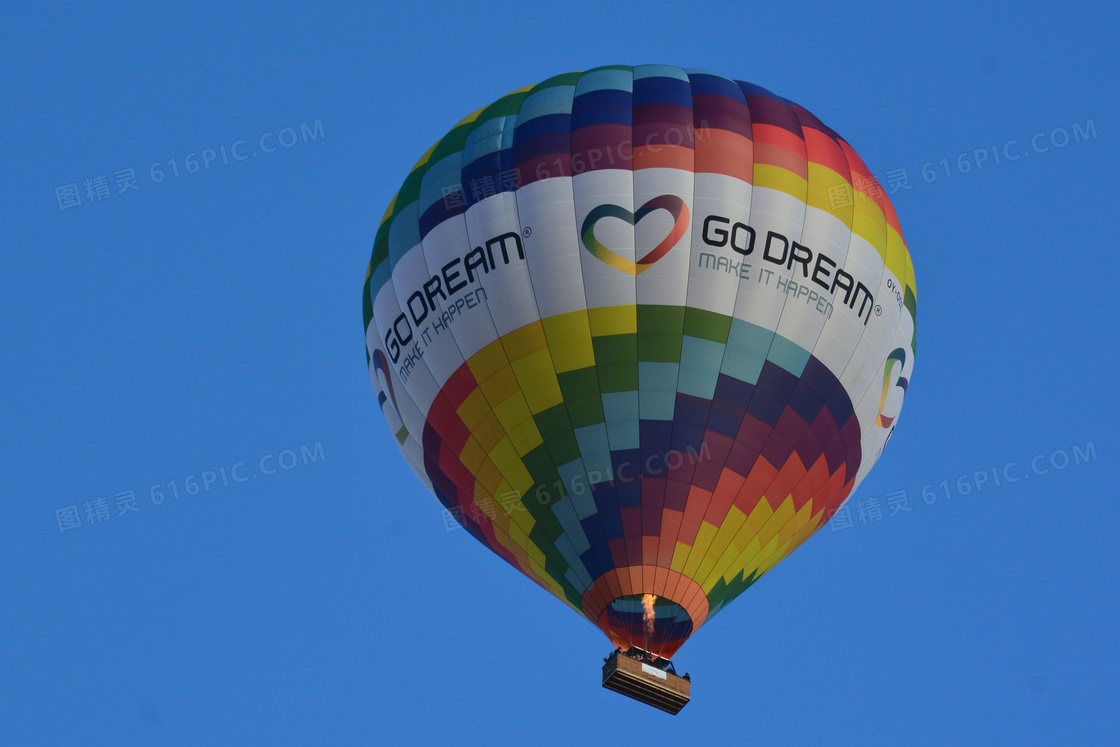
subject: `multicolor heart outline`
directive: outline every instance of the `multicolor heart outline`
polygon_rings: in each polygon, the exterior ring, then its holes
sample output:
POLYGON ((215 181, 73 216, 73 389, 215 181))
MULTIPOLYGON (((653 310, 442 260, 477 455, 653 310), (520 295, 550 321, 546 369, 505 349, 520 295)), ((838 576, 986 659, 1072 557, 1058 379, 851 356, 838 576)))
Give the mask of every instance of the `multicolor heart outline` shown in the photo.
POLYGON ((593 208, 586 216, 581 229, 582 243, 590 254, 611 267, 635 276, 648 269, 671 250, 685 233, 689 220, 689 212, 685 202, 675 195, 663 195, 650 199, 634 213, 620 206, 608 203, 593 208), (659 209, 668 211, 675 221, 668 235, 652 250, 636 261, 625 259, 599 242, 594 235, 595 224, 604 217, 618 218, 634 226, 650 213, 659 209))

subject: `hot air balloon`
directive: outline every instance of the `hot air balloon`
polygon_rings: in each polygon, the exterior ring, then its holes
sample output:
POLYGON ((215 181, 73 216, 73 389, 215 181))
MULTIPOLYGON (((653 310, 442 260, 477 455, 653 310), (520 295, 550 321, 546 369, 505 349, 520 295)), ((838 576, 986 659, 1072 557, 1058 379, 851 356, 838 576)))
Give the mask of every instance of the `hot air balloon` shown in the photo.
POLYGON ((463 119, 421 157, 391 202, 377 232, 363 294, 368 366, 380 407, 402 452, 421 482, 476 539, 602 630, 617 648, 665 661, 702 625, 825 524, 867 475, 896 426, 916 353, 914 271, 895 213, 883 189, 848 143, 803 107, 752 84, 693 69, 648 65, 606 67, 560 75, 516 91, 463 119))

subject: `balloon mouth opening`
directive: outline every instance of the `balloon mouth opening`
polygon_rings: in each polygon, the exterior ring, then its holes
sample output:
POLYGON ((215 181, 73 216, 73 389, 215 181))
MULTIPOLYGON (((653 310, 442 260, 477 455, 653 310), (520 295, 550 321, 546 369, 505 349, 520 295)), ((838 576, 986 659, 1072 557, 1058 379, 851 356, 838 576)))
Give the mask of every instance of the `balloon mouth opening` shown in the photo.
POLYGON ((619 597, 610 602, 599 616, 598 625, 616 646, 624 650, 635 647, 659 656, 669 658, 681 647, 694 630, 693 620, 685 608, 673 600, 648 593, 644 594, 630 594, 619 597))
POLYGON ((601 575, 583 594, 582 607, 585 616, 605 633, 615 646, 626 650, 632 646, 666 658, 671 657, 692 633, 703 625, 710 612, 709 602, 703 589, 696 581, 676 571, 655 565, 641 565, 613 569, 601 575))

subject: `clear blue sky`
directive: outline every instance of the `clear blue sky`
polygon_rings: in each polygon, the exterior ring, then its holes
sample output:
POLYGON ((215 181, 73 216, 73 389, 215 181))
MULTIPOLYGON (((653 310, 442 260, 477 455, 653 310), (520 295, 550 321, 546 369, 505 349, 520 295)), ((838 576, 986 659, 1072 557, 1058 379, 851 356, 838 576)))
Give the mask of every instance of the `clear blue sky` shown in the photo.
POLYGON ((0 518, 0 743, 163 744, 250 743, 596 743, 641 739, 767 743, 1103 743, 1116 733, 1118 464, 1115 199, 1120 162, 1118 13, 1112 4, 981 9, 974 3, 819 7, 811 3, 439 3, 420 2, 309 6, 8 9, 0 38, 0 120, 3 136, 0 401, 3 514, 0 518), (599 666, 610 645, 602 634, 461 531, 446 531, 437 504, 408 471, 378 410, 364 361, 360 293, 380 215, 414 161, 463 116, 514 89, 571 69, 652 62, 703 69, 754 82, 804 105, 852 143, 876 175, 905 168, 910 186, 891 195, 916 266, 920 322, 918 361, 899 430, 850 505, 876 496, 885 512, 835 532, 826 527, 700 631, 675 658, 693 677, 693 703, 673 718, 600 688, 599 666), (888 515, 887 494, 905 490, 910 510, 888 515))

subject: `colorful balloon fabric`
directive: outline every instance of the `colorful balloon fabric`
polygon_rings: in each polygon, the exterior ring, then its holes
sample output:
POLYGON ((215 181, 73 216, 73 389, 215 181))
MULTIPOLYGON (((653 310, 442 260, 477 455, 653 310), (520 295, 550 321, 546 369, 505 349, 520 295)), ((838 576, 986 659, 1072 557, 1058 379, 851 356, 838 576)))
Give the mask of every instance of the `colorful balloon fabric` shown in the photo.
POLYGON ((510 94, 464 119, 419 160, 390 205, 378 230, 365 284, 364 313, 369 369, 382 411, 408 463, 453 517, 490 549, 602 629, 614 643, 671 656, 692 633, 826 523, 869 471, 894 429, 914 364, 916 299, 913 268, 891 202, 850 145, 801 106, 751 84, 700 71, 650 65, 615 66, 561 75, 510 94))

